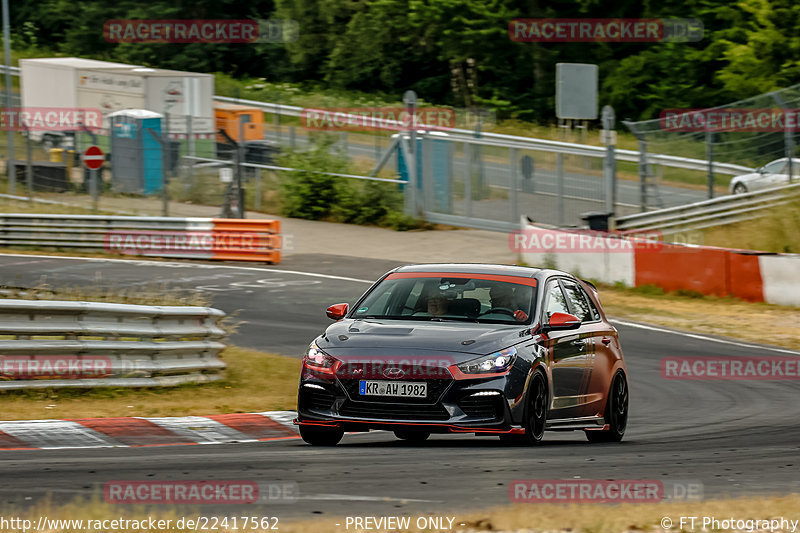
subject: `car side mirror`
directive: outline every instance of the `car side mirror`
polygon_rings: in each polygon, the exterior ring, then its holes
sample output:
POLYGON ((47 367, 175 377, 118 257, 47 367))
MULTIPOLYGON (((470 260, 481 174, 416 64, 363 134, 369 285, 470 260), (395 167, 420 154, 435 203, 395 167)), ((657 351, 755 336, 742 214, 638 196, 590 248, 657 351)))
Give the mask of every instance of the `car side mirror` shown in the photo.
POLYGON ((762 175, 765 174, 765 170, 764 167, 760 167, 756 169, 756 173, 757 172, 762 175))
POLYGON ((347 313, 349 307, 347 303, 340 303, 338 304, 334 304, 327 308, 326 313, 328 317, 334 320, 338 320, 343 318, 347 313))
POLYGON ((552 314, 548 323, 544 325, 544 331, 554 331, 571 330, 579 328, 581 324, 580 319, 570 314, 557 312, 552 314))

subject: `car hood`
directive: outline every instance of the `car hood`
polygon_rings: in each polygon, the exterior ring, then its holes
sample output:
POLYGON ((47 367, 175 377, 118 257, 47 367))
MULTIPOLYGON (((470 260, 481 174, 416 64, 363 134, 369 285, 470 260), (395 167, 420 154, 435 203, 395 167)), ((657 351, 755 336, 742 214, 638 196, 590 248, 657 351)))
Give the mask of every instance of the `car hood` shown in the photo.
POLYGON ((530 326, 521 325, 485 324, 454 322, 403 321, 399 320, 354 320, 346 319, 330 325, 318 341, 319 347, 332 355, 353 354, 361 353, 367 350, 381 350, 385 352, 424 351, 453 352, 477 355, 488 354, 505 348, 521 341, 523 337, 529 336, 530 326))

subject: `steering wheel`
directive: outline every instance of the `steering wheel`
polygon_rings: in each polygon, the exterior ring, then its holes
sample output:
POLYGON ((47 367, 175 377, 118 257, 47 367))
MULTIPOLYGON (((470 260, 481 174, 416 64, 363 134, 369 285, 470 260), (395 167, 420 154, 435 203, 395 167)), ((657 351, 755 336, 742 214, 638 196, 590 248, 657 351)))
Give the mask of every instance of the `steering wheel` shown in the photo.
POLYGON ((480 315, 481 316, 494 313, 502 313, 507 314, 513 317, 514 317, 514 311, 508 308, 502 307, 493 307, 488 310, 480 315))

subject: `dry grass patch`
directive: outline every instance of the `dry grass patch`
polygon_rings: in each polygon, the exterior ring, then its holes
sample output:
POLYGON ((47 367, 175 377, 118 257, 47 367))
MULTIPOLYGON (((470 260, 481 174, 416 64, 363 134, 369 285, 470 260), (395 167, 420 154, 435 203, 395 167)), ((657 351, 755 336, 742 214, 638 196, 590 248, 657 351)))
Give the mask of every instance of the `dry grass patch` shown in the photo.
POLYGON ((21 391, 0 391, 0 408, 4 420, 82 418, 132 416, 180 416, 221 414, 295 409, 300 367, 300 360, 238 347, 229 347, 220 354, 228 366, 225 380, 199 385, 184 385, 170 388, 118 389, 52 389, 21 391))
POLYGON ((756 343, 765 343, 800 350, 800 308, 748 302, 732 298, 698 297, 659 293, 659 289, 649 287, 637 289, 617 289, 601 285, 599 291, 604 310, 613 317, 660 325, 679 330, 730 337, 756 343))

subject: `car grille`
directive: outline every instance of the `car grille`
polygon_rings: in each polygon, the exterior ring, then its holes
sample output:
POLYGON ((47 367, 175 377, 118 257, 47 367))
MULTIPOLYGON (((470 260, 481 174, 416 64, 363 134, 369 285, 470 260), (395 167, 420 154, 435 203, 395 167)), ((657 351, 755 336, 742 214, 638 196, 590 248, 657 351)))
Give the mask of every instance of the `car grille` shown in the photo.
POLYGON ((319 389, 315 387, 311 387, 303 386, 300 398, 302 408, 310 410, 330 410, 335 399, 334 394, 327 390, 319 389))
POLYGON ((388 404, 383 403, 379 404, 367 402, 358 402, 346 401, 339 411, 340 416, 377 419, 402 420, 446 420, 450 418, 449 414, 442 405, 430 405, 388 404))
POLYGON ((501 395, 471 395, 463 398, 457 403, 467 416, 487 419, 494 419, 499 418, 499 411, 501 395))

